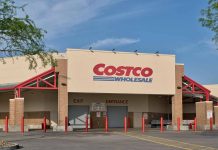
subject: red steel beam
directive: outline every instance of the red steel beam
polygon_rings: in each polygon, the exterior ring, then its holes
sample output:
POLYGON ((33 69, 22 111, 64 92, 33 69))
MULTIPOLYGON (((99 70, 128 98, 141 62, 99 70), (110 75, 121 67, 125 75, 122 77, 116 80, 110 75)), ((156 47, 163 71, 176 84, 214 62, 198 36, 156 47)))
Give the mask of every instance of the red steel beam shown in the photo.
MULTIPOLYGON (((33 87, 27 87, 29 86, 26 86, 32 82, 36 81, 36 88, 37 86, 36 90, 39 86, 40 78, 42 81, 43 82, 47 84, 45 85, 51 85, 49 86, 53 87, 53 89, 57 89, 57 83, 56 85, 57 76, 55 70, 55 69, 53 66, 51 69, 38 75, 23 82, 15 86, 3 88, 0 88, 0 91, 13 90, 15 90, 19 93, 16 95, 20 96, 20 89, 23 88, 27 89, 28 88, 33 89, 33 87), (44 77, 52 73, 54 73, 54 85, 53 85, 45 80, 41 78, 44 77)), ((38 89, 46 89, 44 88, 42 88, 41 87, 38 89)), ((52 88, 46 88, 47 89, 51 89, 52 88)))
POLYGON ((202 90, 206 91, 210 92, 210 90, 209 90, 200 84, 188 77, 184 75, 184 79, 190 82, 195 84, 195 85, 201 89, 204 89, 202 90))
POLYGON ((47 87, 22 87, 19 89, 30 89, 43 90, 57 90, 59 88, 47 87))
POLYGON ((37 78, 48 75, 54 72, 55 74, 55 68, 51 68, 51 69, 38 75, 23 82, 17 85, 15 88, 18 88, 26 85, 27 84, 32 82, 36 80, 37 78))
POLYGON ((210 96, 210 92, 212 92, 200 84, 196 82, 190 78, 186 76, 183 76, 183 85, 186 85, 182 87, 183 93, 190 94, 204 94, 207 102, 208 100, 209 102, 210 96), (198 88, 197 90, 195 89, 198 88))
POLYGON ((45 84, 51 86, 49 87, 53 87, 55 86, 45 80, 41 78, 39 78, 39 81, 41 81, 45 83, 45 84))
POLYGON ((38 75, 23 82, 12 88, 16 91, 15 97, 20 97, 21 95, 21 89, 28 89, 45 90, 56 90, 58 89, 56 83, 57 78, 55 70, 55 68, 54 67, 49 70, 38 75), (53 75, 53 80, 54 84, 53 84, 48 81, 45 80, 47 79, 42 79, 48 76, 49 75, 53 75), (42 82, 46 84, 46 86, 40 86, 40 82, 42 82), (33 85, 35 86, 32 86, 33 85))

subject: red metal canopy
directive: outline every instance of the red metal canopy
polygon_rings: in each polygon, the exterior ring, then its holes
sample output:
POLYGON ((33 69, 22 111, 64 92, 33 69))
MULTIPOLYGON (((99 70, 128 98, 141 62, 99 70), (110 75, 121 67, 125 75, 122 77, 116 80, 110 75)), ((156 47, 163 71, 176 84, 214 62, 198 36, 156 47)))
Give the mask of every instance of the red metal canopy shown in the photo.
MULTIPOLYGON (((57 73, 55 72, 55 68, 51 68, 51 69, 36 76, 17 85, 12 87, 0 88, 0 91, 7 90, 14 90, 15 92, 15 97, 20 97, 21 95, 21 90, 24 89, 28 89, 47 90, 56 90, 58 89, 57 84, 57 73)), ((195 94, 204 95, 206 101, 209 101, 210 97, 210 92, 212 92, 200 84, 196 82, 190 78, 184 75, 183 77, 182 90, 184 94, 195 94)))
POLYGON ((56 74, 55 69, 54 67, 49 70, 38 75, 23 82, 18 84, 18 85, 12 87, 0 88, 0 91, 5 90, 14 90, 15 92, 15 97, 20 97, 21 95, 21 90, 24 89, 29 89, 46 90, 56 90, 58 89, 57 84, 57 72, 56 74))
POLYGON ((209 101, 210 99, 210 92, 212 92, 200 84, 188 77, 184 75, 183 78, 183 85, 182 90, 184 94, 196 94, 203 95, 205 97, 206 101, 209 101))

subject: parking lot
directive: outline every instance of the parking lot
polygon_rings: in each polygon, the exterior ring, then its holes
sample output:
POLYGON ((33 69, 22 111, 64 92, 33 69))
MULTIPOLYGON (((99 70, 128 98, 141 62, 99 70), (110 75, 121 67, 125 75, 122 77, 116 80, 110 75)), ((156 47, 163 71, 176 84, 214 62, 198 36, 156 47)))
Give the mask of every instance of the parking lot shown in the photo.
POLYGON ((17 143, 22 145, 24 150, 36 150, 40 149, 49 150, 59 149, 64 150, 72 149, 79 150, 87 150, 85 149, 94 150, 98 149, 109 150, 113 149, 118 150, 124 150, 128 149, 133 150, 140 150, 144 149, 151 150, 174 150, 178 149, 195 150, 199 150, 203 149, 212 150, 218 149, 218 132, 215 131, 211 132, 182 132, 178 133, 174 131, 166 131, 161 133, 157 130, 150 130, 143 133, 139 131, 135 130, 131 130, 127 133, 125 133, 121 130, 116 130, 112 132, 106 133, 99 131, 90 131, 89 133, 81 132, 69 132, 66 134, 62 132, 50 132, 44 133, 40 131, 29 132, 22 135, 19 133, 10 133, 6 134, 4 133, 0 133, 0 139, 2 139, 17 143))

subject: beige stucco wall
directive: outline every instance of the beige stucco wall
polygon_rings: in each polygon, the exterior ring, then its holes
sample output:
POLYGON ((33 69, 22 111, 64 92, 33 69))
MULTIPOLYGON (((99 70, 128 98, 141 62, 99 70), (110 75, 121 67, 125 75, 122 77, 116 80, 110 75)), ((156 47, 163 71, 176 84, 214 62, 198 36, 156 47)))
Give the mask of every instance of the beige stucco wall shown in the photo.
POLYGON ((165 113, 169 113, 173 112, 171 110, 171 104, 169 102, 169 97, 165 96, 160 96, 162 95, 157 96, 153 95, 149 95, 148 98, 149 99, 148 112, 152 112, 165 113))
POLYGON ((0 68, 1 72, 0 77, 0 84, 15 83, 23 82, 24 81, 41 73, 49 69, 51 67, 47 66, 46 68, 41 67, 41 66, 39 67, 35 70, 29 70, 28 66, 29 64, 25 59, 24 57, 18 57, 16 60, 16 57, 13 61, 11 58, 6 58, 6 64, 4 64, 0 63, 0 68))
MULTIPOLYGON (((119 52, 115 54, 113 52, 105 51, 97 51, 91 52, 88 50, 76 50, 68 49, 66 55, 68 59, 68 92, 75 92, 98 93, 115 93, 138 94, 154 94, 175 95, 175 55, 160 55, 158 56, 154 54, 141 54, 136 55, 135 53, 119 52), (96 76, 93 71, 93 67, 99 63, 103 63, 107 65, 117 66, 122 66, 143 67, 141 68, 148 67, 153 70, 152 79, 152 83, 136 82, 131 82, 97 81, 93 81, 93 76, 96 76)), ((134 77, 132 74, 128 77, 134 77)), ((142 76, 139 77, 142 78, 142 76)))
POLYGON ((106 105, 110 106, 128 106, 128 112, 147 112, 166 113, 170 113, 170 105, 168 101, 166 100, 167 98, 167 96, 138 95, 122 94, 100 94, 82 93, 69 93, 69 105, 86 105, 90 106, 92 104, 90 103, 99 102, 105 103, 107 99, 108 100, 128 100, 128 104, 118 104, 112 103, 106 105), (75 103, 76 100, 78 103, 75 103), (78 102, 79 99, 80 102, 78 102))
POLYGON ((203 86, 207 88, 211 91, 211 95, 218 97, 218 84, 214 84, 210 85, 205 85, 203 86))
POLYGON ((51 123, 52 126, 57 124, 57 113, 58 109, 57 102, 58 104, 57 95, 57 91, 51 91, 47 90, 43 91, 39 90, 41 91, 33 90, 35 91, 31 91, 25 92, 24 97, 25 97, 24 102, 24 106, 25 112, 43 111, 50 111, 50 115, 51 123))
MULTIPOLYGON (((5 58, 6 65, 1 62, 0 63, 0 68, 1 72, 0 77, 0 84, 17 83, 25 81, 32 77, 33 77, 37 75, 50 69, 51 67, 52 66, 48 65, 45 67, 42 66, 41 60, 38 60, 38 66, 37 68, 33 70, 29 70, 29 62, 25 60, 27 59, 24 57, 17 57, 13 58, 5 58)), ((54 55, 55 58, 60 58, 65 57, 65 54, 61 53, 57 55, 54 55)))

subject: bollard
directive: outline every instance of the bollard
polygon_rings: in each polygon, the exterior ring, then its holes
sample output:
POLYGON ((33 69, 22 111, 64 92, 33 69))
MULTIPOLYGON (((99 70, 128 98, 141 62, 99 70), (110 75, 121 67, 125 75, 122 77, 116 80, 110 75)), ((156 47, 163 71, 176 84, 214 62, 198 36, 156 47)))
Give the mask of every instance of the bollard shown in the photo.
POLYGON ((142 131, 144 134, 145 130, 145 119, 143 115, 142 120, 142 131))
POLYGON ((93 124, 92 117, 90 117, 90 129, 94 128, 93 127, 93 124))
POLYGON ((178 117, 177 120, 177 132, 180 132, 180 117, 178 117))
POLYGON ((105 119, 105 132, 108 132, 108 116, 106 116, 105 119))
POLYGON ((212 132, 213 128, 213 118, 211 116, 210 121, 210 129, 212 132))
POLYGON ((85 131, 88 132, 88 114, 86 117, 86 122, 84 123, 86 123, 85 127, 85 131))
POLYGON ((5 121, 5 133, 8 133, 8 116, 6 116, 5 121))
POLYGON ((21 119, 21 134, 24 134, 24 115, 21 119))
POLYGON ((44 132, 46 132, 46 116, 44 116, 43 127, 44 132))
POLYGON ((125 115, 124 120, 124 131, 126 134, 127 130, 127 117, 125 115))
POLYGON ((163 117, 161 117, 160 120, 160 132, 163 132, 163 117))
POLYGON ((197 120, 195 116, 194 123, 194 131, 197 131, 197 120))
POLYGON ((65 120, 65 133, 69 132, 68 131, 68 117, 66 115, 65 120))

